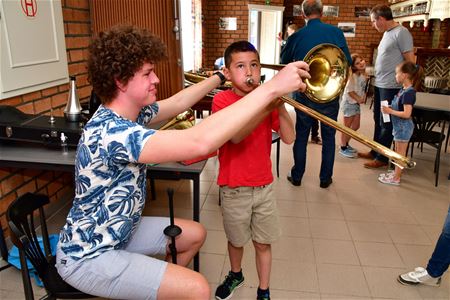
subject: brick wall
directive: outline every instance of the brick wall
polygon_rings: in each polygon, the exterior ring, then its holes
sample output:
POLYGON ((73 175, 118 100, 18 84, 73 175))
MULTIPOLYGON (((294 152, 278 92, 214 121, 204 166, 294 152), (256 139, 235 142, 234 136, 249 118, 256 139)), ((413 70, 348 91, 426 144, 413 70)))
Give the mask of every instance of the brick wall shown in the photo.
MULTIPOLYGON (((203 66, 212 66, 215 59, 223 54, 224 49, 232 42, 247 39, 248 19, 248 4, 265 4, 265 0, 202 0, 203 22, 204 51, 203 66), (219 17, 237 17, 238 31, 219 31, 218 26, 219 17)), ((87 52, 86 48, 90 40, 91 30, 89 0, 62 0, 65 37, 69 67, 69 74, 76 76, 77 87, 81 102, 87 102, 92 88, 87 82, 86 62, 87 52)), ((4 213, 10 202, 26 192, 37 192, 49 195, 53 202, 72 192, 73 174, 32 170, 24 170, 8 168, 0 168, 0 220, 4 229, 6 226, 4 213)), ((358 52, 371 61, 371 50, 370 45, 377 45, 382 36, 371 27, 369 18, 360 18, 355 21, 354 12, 354 6, 372 6, 380 2, 376 0, 347 0, 349 4, 342 4, 343 1, 331 0, 324 0, 324 5, 339 5, 339 18, 323 18, 324 22, 336 25, 340 22, 356 22, 356 38, 348 38, 348 42, 351 52, 358 52)), ((1 104, 13 105, 25 113, 36 114, 49 114, 52 108, 55 115, 62 115, 67 100, 68 84, 54 87, 7 99, 1 100, 1 104)), ((432 27, 424 31, 423 28, 414 27, 411 31, 414 37, 415 46, 426 47, 431 47, 432 33, 432 27)), ((298 17, 292 17, 292 3, 297 4, 301 1, 285 0, 271 0, 270 5, 285 6, 284 21, 291 20, 303 27, 304 22, 298 17)), ((450 38, 449 25, 450 21, 446 19, 440 26, 440 47, 447 47, 450 38)))
MULTIPOLYGON (((226 47, 233 42, 248 39, 248 4, 257 4, 264 5, 266 0, 255 0, 251 1, 239 0, 202 0, 203 22, 203 67, 212 67, 216 58, 221 57, 226 47), (237 17, 237 30, 231 31, 223 30, 219 30, 219 17, 237 17)), ((269 5, 276 6, 283 6, 283 0, 271 0, 269 5)))
MULTIPOLYGON (((215 59, 223 54, 224 49, 232 42, 243 39, 246 40, 248 36, 248 15, 247 4, 265 4, 265 1, 203 0, 203 18, 204 54, 203 65, 206 67, 211 67, 215 59), (238 30, 234 31, 226 31, 218 29, 218 23, 219 17, 237 17, 238 30)), ((352 22, 356 23, 356 37, 347 37, 347 42, 349 46, 351 53, 359 53, 371 63, 373 48, 377 46, 380 40, 382 35, 375 30, 371 25, 370 18, 366 17, 355 18, 354 13, 354 7, 358 6, 365 7, 372 7, 381 2, 378 0, 348 0, 343 4, 344 1, 332 0, 323 0, 323 5, 339 6, 339 17, 325 17, 321 19, 325 22, 336 26, 339 22, 352 22)), ((423 26, 419 27, 409 28, 409 24, 402 24, 409 29, 413 36, 414 40, 414 46, 431 48, 433 30, 433 25, 431 21, 429 27, 425 30, 423 26)), ((302 18, 297 16, 293 17, 293 4, 299 4, 303 1, 293 0, 271 0, 270 5, 277 5, 285 7, 283 25, 289 21, 297 24, 301 27, 305 25, 302 18)), ((449 34, 450 20, 447 19, 440 24, 440 40, 439 47, 447 47, 449 42, 449 34)))
MULTIPOLYGON (((356 33, 355 37, 347 37, 347 41, 351 53, 359 53, 372 64, 372 52, 374 47, 376 47, 381 39, 382 35, 375 30, 371 25, 370 18, 366 17, 355 18, 354 13, 354 7, 358 6, 363 7, 372 7, 381 2, 377 0, 372 0, 366 1, 359 0, 345 1, 348 3, 342 4, 343 1, 331 0, 323 0, 323 5, 339 6, 339 17, 323 17, 321 21, 331 24, 336 25, 340 22, 352 22, 356 23, 356 33)), ((410 28, 408 23, 401 24, 409 29, 413 37, 415 47, 423 47, 432 48, 432 31, 437 29, 432 27, 434 24, 431 20, 429 26, 425 29, 423 25, 419 26, 415 24, 414 28, 410 28)), ((292 8, 293 4, 298 4, 302 1, 285 0, 285 6, 284 23, 290 21, 295 23, 300 26, 304 26, 304 20, 300 17, 294 17, 292 14, 292 8)), ((450 22, 448 18, 440 24, 440 39, 439 47, 447 47, 449 42, 448 38, 450 22)))
MULTIPOLYGON (((73 193, 73 175, 68 173, 42 171, 36 170, 27 170, 11 168, 0 168, 0 220, 4 230, 6 227, 5 212, 9 204, 19 196, 27 192, 36 192, 47 194, 53 203, 73 193)), ((89 0, 62 0, 63 16, 69 75, 76 76, 76 80, 80 102, 88 102, 91 88, 87 81, 86 59, 87 55, 86 48, 90 40, 91 32, 89 6, 89 0)), ((62 116, 68 98, 68 83, 50 88, 7 99, 1 100, 0 104, 13 106, 26 113, 33 114, 44 114, 49 115, 52 108, 55 116, 62 116)))

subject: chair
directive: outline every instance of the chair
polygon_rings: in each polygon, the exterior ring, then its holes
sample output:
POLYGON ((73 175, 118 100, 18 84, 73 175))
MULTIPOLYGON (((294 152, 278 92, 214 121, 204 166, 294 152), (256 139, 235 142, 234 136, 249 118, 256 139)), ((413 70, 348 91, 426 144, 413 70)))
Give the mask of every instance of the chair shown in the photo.
POLYGON ((3 228, 0 221, 0 253, 1 257, 6 264, 5 265, 0 267, 0 272, 12 266, 12 265, 8 263, 8 251, 4 237, 3 228))
POLYGON ((279 170, 280 152, 280 137, 278 133, 273 131, 272 134, 272 144, 275 143, 276 143, 277 150, 276 155, 276 166, 277 176, 279 179, 279 170))
POLYGON ((365 97, 365 102, 363 103, 367 103, 367 100, 370 99, 370 104, 369 109, 373 109, 372 108, 374 101, 374 82, 374 77, 373 76, 369 76, 366 81, 364 89, 365 97))
POLYGON ((54 299, 58 298, 67 299, 73 299, 90 298, 95 297, 81 292, 64 282, 56 270, 55 263, 56 258, 52 256, 49 245, 49 238, 43 206, 49 203, 49 198, 44 195, 39 195, 30 193, 26 193, 11 203, 7 210, 7 219, 10 230, 12 243, 19 249, 19 253, 21 265, 21 270, 25 296, 26 300, 34 299, 33 292, 26 261, 28 259, 34 267, 43 283, 47 294, 43 299, 54 299), (37 214, 39 214, 39 224, 44 246, 44 254, 39 244, 37 237, 35 222, 38 219, 37 214))
POLYGON ((443 142, 445 139, 445 133, 444 135, 445 126, 441 126, 441 131, 439 132, 433 130, 436 124, 445 118, 444 114, 438 111, 433 111, 421 109, 413 108, 412 118, 415 126, 413 134, 408 144, 408 149, 411 145, 411 158, 413 155, 414 143, 419 143, 422 152, 423 150, 423 143, 427 144, 436 149, 436 155, 434 164, 435 180, 435 186, 438 185, 440 157, 441 150, 443 142))

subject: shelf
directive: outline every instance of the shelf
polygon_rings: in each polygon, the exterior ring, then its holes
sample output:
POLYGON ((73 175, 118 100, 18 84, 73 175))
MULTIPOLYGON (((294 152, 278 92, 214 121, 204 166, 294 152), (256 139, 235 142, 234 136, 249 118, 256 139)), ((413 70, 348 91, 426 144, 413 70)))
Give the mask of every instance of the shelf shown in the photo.
POLYGON ((394 3, 393 1, 390 5, 390 7, 393 11, 395 8, 402 7, 410 6, 410 5, 414 6, 418 4, 427 3, 428 8, 431 1, 432 0, 407 0, 403 1, 398 1, 394 3))
POLYGON ((423 21, 425 27, 427 26, 429 18, 429 15, 427 14, 420 14, 416 15, 412 15, 399 17, 395 17, 394 20, 395 21, 401 24, 407 22, 423 21))
POLYGON ((393 13, 394 20, 401 24, 407 22, 409 23, 410 27, 414 27, 414 22, 423 21, 426 28, 428 25, 429 15, 431 3, 432 0, 408 0, 404 1, 400 1, 390 4, 390 7, 393 13))

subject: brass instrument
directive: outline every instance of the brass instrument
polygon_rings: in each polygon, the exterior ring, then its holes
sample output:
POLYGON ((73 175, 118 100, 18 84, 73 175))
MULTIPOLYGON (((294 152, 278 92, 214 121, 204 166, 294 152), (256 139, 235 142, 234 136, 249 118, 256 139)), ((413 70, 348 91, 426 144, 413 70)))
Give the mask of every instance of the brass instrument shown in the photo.
POLYGON ((186 129, 191 127, 195 125, 195 115, 193 110, 192 109, 188 109, 188 110, 184 112, 179 114, 175 117, 170 120, 165 124, 158 129, 160 130, 181 129, 186 129))
MULTIPOLYGON (((184 73, 186 83, 189 84, 197 83, 207 78, 209 76, 205 75, 202 75, 197 73, 186 71, 184 73)), ((229 81, 225 81, 225 83, 221 86, 227 88, 231 88, 232 86, 231 82, 229 81)))
MULTIPOLYGON (((345 86, 347 79, 349 66, 344 54, 340 48, 330 44, 321 44, 312 49, 308 53, 305 57, 304 61, 309 63, 311 79, 304 79, 307 86, 305 93, 310 100, 320 103, 325 103, 333 100, 341 93, 345 86)), ((367 146, 377 152, 389 158, 395 164, 403 168, 411 168, 415 167, 416 163, 408 158, 403 156, 388 148, 341 124, 326 116, 325 116, 287 96, 283 96, 281 99, 295 108, 318 120, 327 125, 332 127, 341 132, 348 135, 355 140, 367 146)), ((274 64, 261 64, 261 67, 277 70, 283 69, 284 65, 274 64)), ((189 81, 192 79, 198 82, 206 78, 204 77, 185 73, 185 79, 189 81)))
MULTIPOLYGON (((345 87, 348 76, 349 65, 344 53, 340 48, 332 44, 320 44, 310 50, 305 56, 304 61, 309 64, 309 71, 311 78, 305 80, 306 87, 305 95, 311 100, 318 103, 326 103, 335 99, 342 91, 345 87)), ((270 69, 279 70, 286 65, 266 64, 261 64, 261 67, 270 69)))
POLYGON ((283 96, 282 95, 281 99, 295 108, 303 112, 327 125, 334 128, 339 131, 350 136, 353 139, 367 146, 377 152, 387 157, 395 164, 402 168, 415 168, 416 163, 408 158, 399 154, 392 150, 370 139, 348 127, 345 126, 328 117, 323 115, 312 109, 300 103, 289 97, 283 96))

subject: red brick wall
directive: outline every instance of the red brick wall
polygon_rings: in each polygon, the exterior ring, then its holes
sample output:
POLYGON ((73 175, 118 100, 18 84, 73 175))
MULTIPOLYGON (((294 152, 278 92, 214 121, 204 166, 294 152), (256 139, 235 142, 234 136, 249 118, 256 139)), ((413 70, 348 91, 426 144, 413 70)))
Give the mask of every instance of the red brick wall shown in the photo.
MULTIPOLYGON (((265 4, 265 0, 202 0, 203 11, 204 66, 212 66, 215 59, 223 54, 224 49, 232 42, 247 39, 248 19, 248 4, 265 4), (219 17, 237 17, 238 23, 238 31, 219 31, 218 26, 219 17)), ((69 74, 76 76, 77 87, 81 102, 87 102, 91 89, 87 81, 86 62, 87 52, 86 48, 89 42, 91 34, 91 27, 89 5, 89 0, 62 0, 65 37, 69 67, 69 74)), ((5 229, 4 212, 11 201, 26 192, 37 192, 49 195, 52 201, 61 198, 63 194, 71 193, 73 179, 71 174, 66 173, 0 168, 0 221, 5 229)), ((369 18, 354 19, 354 6, 372 6, 380 2, 376 0, 347 0, 349 4, 342 4, 343 1, 331 0, 324 0, 324 5, 339 5, 339 18, 324 18, 323 21, 335 25, 339 22, 356 22, 356 38, 348 38, 348 42, 351 52, 358 52, 371 61, 371 50, 370 45, 377 45, 381 37, 371 26, 369 18)), ((36 114, 49 114, 51 108, 56 115, 63 115, 63 110, 66 104, 68 84, 58 86, 7 99, 1 100, 1 104, 12 105, 27 113, 36 114)), ((431 47, 432 33, 431 29, 425 31, 421 28, 414 27, 411 31, 413 35, 415 46, 426 47, 431 47)), ((297 4, 301 1, 285 0, 271 0, 271 5, 285 6, 285 20, 292 20, 302 26, 304 22, 299 17, 293 18, 292 13, 292 3, 297 4)), ((441 23, 440 47, 448 46, 450 36, 449 23, 448 19, 441 23)))
MULTIPOLYGON (((3 229, 6 229, 5 212, 10 202, 26 192, 36 192, 47 194, 54 203, 65 195, 73 193, 73 175, 68 173, 53 172, 34 170, 26 170, 10 168, 0 168, 0 219, 3 229)), ((81 102, 88 102, 91 88, 87 81, 86 61, 87 53, 86 48, 89 42, 91 34, 89 0, 62 0, 63 15, 69 74, 75 76, 79 95, 81 102)), ((49 114, 52 108, 54 115, 62 116, 66 104, 68 93, 68 84, 62 85, 3 100, 0 101, 1 105, 11 105, 26 113, 33 114, 49 114)))
MULTIPOLYGON (((203 0, 203 18, 204 53, 203 65, 206 67, 212 67, 215 59, 223 54, 224 49, 232 42, 239 40, 248 38, 248 4, 265 4, 265 1, 251 1, 211 0, 203 0), (218 23, 219 17, 237 17, 238 25, 238 30, 234 31, 226 31, 218 29, 218 23)), ((351 38, 347 38, 347 42, 349 46, 351 53, 359 53, 371 63, 373 47, 377 47, 382 35, 375 30, 371 25, 370 18, 354 18, 354 6, 368 7, 372 7, 381 2, 378 0, 348 0, 344 1, 332 0, 323 0, 323 5, 339 6, 339 17, 325 17, 321 19, 325 22, 336 25, 340 22, 352 22, 356 23, 356 36, 351 38)), ((407 23, 402 24, 409 29, 413 35, 415 47, 424 47, 431 48, 432 36, 432 24, 424 31, 423 26, 410 29, 407 23)), ((269 4, 274 5, 284 6, 284 25, 288 21, 292 21, 301 27, 305 25, 302 17, 293 17, 293 4, 299 5, 302 1, 294 0, 272 0, 269 4)), ((450 32, 449 34, 450 20, 446 19, 440 26, 441 33, 439 47, 448 47, 450 32)))
MULTIPOLYGON (((216 58, 221 57, 225 49, 230 43, 241 40, 248 40, 248 4, 257 4, 264 5, 266 0, 255 0, 251 1, 241 0, 202 0, 203 22, 203 67, 212 67, 216 58), (237 17, 237 30, 234 31, 220 30, 218 25, 219 17, 237 17)), ((269 5, 276 6, 283 6, 283 0, 271 0, 269 5)))

